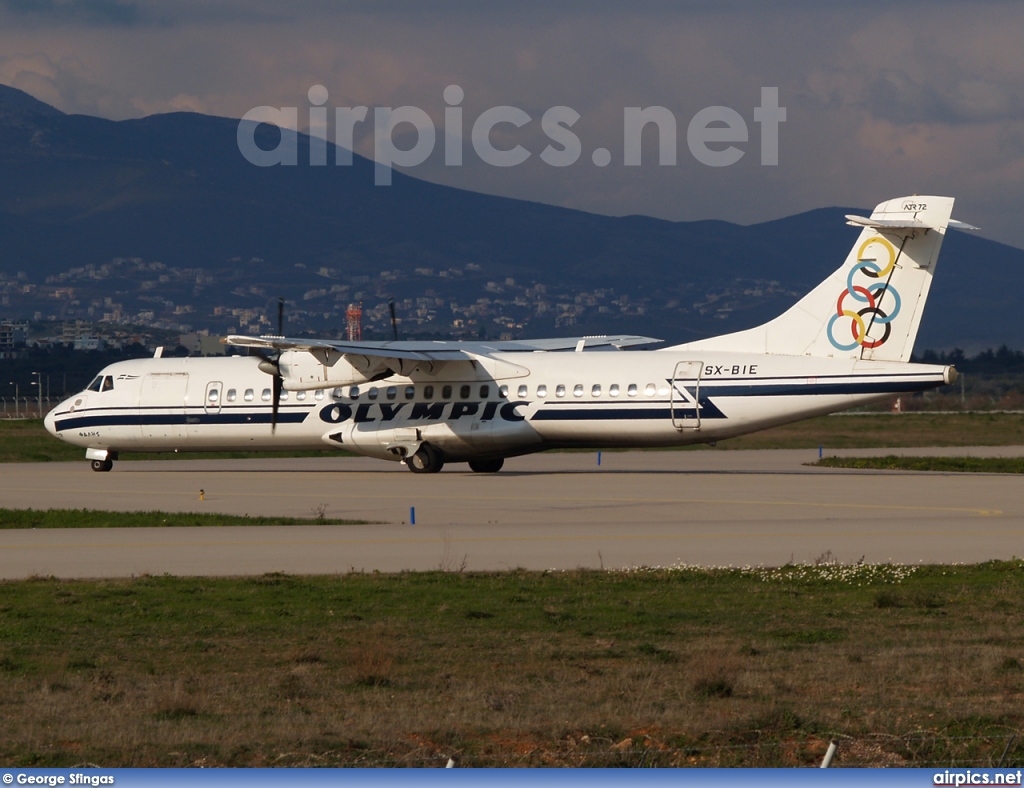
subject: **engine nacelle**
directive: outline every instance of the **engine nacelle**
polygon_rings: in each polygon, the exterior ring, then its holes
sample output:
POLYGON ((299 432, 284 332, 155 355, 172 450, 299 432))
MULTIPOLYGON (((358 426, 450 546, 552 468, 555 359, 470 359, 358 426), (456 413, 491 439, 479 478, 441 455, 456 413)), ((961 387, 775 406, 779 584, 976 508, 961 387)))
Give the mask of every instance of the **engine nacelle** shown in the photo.
POLYGON ((333 350, 319 350, 312 351, 283 351, 277 362, 285 389, 293 391, 309 390, 350 385, 357 385, 381 378, 391 372, 385 360, 373 357, 361 356, 347 357, 333 350))

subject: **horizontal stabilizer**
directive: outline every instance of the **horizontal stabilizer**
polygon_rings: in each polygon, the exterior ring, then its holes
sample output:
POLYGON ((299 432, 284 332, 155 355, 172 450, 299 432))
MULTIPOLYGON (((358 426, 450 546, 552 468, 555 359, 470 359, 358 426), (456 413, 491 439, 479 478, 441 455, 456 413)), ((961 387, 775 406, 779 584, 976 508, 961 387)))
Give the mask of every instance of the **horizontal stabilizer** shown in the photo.
POLYGON ((933 227, 921 221, 914 219, 903 219, 895 220, 875 219, 853 215, 846 215, 847 224, 853 226, 859 226, 887 230, 902 230, 933 229, 933 227))
MULTIPOLYGON (((846 215, 847 225, 873 228, 885 231, 941 229, 936 225, 927 223, 914 218, 894 219, 880 219, 864 217, 853 215, 846 215)), ((949 228, 967 231, 979 230, 981 228, 959 221, 950 219, 946 225, 949 228)))

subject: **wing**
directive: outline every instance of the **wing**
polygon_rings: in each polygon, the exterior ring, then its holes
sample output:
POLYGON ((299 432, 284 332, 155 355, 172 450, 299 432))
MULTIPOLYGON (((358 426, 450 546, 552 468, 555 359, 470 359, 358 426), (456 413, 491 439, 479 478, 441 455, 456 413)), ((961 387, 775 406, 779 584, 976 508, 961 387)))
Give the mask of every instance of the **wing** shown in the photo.
POLYGON ((300 351, 331 351, 347 356, 387 358, 409 361, 439 361, 468 360, 497 353, 518 352, 534 352, 581 351, 600 349, 618 349, 656 343, 662 341, 654 338, 630 335, 596 336, 527 340, 515 340, 491 342, 431 341, 357 342, 264 336, 259 337, 231 335, 222 340, 226 345, 300 351))

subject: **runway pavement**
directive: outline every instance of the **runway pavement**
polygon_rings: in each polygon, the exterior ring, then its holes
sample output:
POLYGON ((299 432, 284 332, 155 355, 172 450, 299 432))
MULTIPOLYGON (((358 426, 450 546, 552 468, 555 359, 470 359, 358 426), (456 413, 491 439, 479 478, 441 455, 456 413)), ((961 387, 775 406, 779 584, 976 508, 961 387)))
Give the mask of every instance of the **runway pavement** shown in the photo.
MULTIPOLYGON (((724 565, 778 565, 791 561, 811 561, 829 551, 843 561, 973 562, 1024 555, 1024 478, 1007 475, 859 471, 810 468, 818 451, 694 451, 686 452, 604 452, 598 467, 596 453, 556 453, 508 460, 502 473, 481 476, 451 465, 438 475, 413 475, 397 464, 354 458, 118 462, 111 473, 93 473, 86 462, 0 465, 0 506, 11 508, 72 508, 217 512, 277 516, 314 516, 322 507, 328 516, 375 521, 372 525, 350 526, 0 530, 0 578, 133 576, 141 574, 242 575, 274 572, 321 574, 358 571, 615 568, 677 564, 724 565), (415 507, 416 524, 410 524, 410 507, 415 507)), ((901 453, 1024 454, 1024 446, 979 449, 905 450, 901 453)), ((843 454, 880 454, 873 450, 843 454)))

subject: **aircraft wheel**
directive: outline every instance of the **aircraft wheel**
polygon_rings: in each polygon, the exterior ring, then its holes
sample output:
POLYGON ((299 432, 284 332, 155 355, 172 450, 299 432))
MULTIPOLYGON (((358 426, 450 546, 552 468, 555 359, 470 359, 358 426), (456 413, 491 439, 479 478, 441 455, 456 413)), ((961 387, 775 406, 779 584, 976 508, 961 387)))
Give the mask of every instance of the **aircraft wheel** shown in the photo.
POLYGON ((504 462, 504 458, 497 458, 495 459, 477 460, 469 461, 470 470, 477 473, 495 473, 501 470, 504 462))
POLYGON ((96 472, 108 472, 112 470, 113 465, 113 461, 109 459, 104 460, 93 460, 91 464, 92 470, 96 472))
POLYGON ((439 450, 429 444, 423 444, 417 452, 405 461, 410 470, 415 473, 436 473, 440 471, 444 464, 444 460, 443 456, 439 450))

